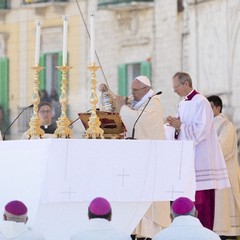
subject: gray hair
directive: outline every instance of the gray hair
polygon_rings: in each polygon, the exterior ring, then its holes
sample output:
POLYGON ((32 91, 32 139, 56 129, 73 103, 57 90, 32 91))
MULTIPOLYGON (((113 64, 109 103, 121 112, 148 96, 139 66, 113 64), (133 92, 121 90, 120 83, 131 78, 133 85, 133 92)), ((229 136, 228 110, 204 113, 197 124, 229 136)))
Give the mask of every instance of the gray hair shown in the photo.
POLYGON ((21 216, 14 215, 6 211, 5 211, 4 215, 6 216, 6 220, 9 221, 19 222, 23 222, 25 223, 27 219, 27 214, 19 215, 21 216))
POLYGON ((173 78, 178 77, 180 84, 185 84, 183 83, 188 82, 190 87, 192 87, 192 80, 189 74, 184 72, 177 72, 173 77, 173 78))
POLYGON ((195 206, 192 208, 193 209, 188 212, 184 214, 179 214, 175 213, 171 208, 171 213, 173 218, 180 216, 185 216, 183 215, 187 216, 187 215, 195 217, 196 215, 196 210, 195 206))

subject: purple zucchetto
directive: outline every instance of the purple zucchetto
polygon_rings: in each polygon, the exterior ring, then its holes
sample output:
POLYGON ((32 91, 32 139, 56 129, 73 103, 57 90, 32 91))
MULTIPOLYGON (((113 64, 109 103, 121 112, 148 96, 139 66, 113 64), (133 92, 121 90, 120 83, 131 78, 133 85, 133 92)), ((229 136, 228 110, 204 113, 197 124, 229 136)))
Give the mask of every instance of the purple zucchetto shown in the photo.
POLYGON ((26 214, 28 210, 24 203, 20 201, 16 200, 9 202, 5 207, 5 211, 9 213, 14 215, 19 216, 26 214))
POLYGON ((193 210, 194 206, 194 203, 189 199, 185 197, 181 197, 177 199, 173 202, 172 207, 172 211, 177 214, 180 215, 184 215, 188 213, 192 210, 193 210))
POLYGON ((105 215, 109 213, 110 213, 111 209, 111 205, 110 204, 106 199, 101 197, 96 197, 98 198, 93 199, 90 204, 89 207, 89 211, 93 214, 98 216, 105 215))

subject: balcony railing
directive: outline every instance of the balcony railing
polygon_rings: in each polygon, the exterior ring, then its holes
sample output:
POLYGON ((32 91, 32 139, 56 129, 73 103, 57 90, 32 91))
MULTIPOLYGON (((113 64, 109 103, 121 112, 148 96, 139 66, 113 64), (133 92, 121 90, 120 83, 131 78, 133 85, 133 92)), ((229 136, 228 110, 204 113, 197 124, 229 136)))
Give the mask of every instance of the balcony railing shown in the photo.
POLYGON ((67 2, 70 0, 23 0, 23 3, 26 4, 30 4, 35 3, 33 4, 37 3, 41 3, 56 2, 67 2))
POLYGON ((98 6, 104 6, 111 5, 124 4, 139 3, 154 2, 154 0, 98 0, 98 6))
POLYGON ((7 9, 7 0, 0 0, 0 9, 7 9))

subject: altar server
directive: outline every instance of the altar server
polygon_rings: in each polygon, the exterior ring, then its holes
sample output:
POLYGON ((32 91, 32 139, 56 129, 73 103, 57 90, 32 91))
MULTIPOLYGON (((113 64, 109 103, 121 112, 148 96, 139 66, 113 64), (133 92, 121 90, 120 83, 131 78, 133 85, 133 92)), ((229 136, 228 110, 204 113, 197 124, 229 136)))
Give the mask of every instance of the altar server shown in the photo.
POLYGON ((231 121, 222 113, 222 109, 223 105, 221 98, 218 96, 212 95, 214 96, 207 97, 210 103, 214 114, 214 124, 221 146, 225 160, 228 172, 231 185, 231 188, 216 190, 215 205, 214 231, 221 235, 223 239, 227 239, 227 236, 240 236, 240 170, 239 168, 238 157, 237 136, 235 127, 231 121))
POLYGON ((100 197, 96 197, 98 198, 93 199, 90 204, 88 208, 88 216, 89 220, 88 224, 85 228, 85 229, 77 233, 73 236, 72 235, 71 240, 113 240, 111 239, 120 240, 131 240, 131 236, 126 233, 121 232, 113 228, 113 227, 110 222, 112 218, 112 211, 111 206, 107 199, 100 197))
POLYGON ((213 229, 215 189, 221 189, 230 186, 228 175, 225 163, 213 122, 213 113, 210 104, 206 98, 193 89, 192 84, 192 80, 188 73, 178 72, 173 76, 172 81, 174 92, 184 99, 179 102, 177 113, 175 117, 169 116, 167 118, 166 133, 167 138, 173 140, 192 140, 195 147, 195 161, 196 183, 196 188, 195 205, 198 212, 198 216, 202 224, 206 227, 212 230, 213 229))
POLYGON ((5 209, 3 216, 3 221, 0 226, 0 240, 5 240, 9 239, 16 240, 44 240, 40 233, 38 233, 31 229, 26 225, 28 218, 27 214, 28 210, 26 206, 23 202, 16 200, 15 200, 6 204, 5 209))

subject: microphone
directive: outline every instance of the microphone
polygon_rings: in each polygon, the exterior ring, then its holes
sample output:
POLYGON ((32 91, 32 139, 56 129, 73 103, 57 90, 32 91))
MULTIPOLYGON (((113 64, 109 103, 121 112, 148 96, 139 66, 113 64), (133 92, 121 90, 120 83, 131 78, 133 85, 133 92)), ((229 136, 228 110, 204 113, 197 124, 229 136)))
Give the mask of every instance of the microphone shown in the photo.
POLYGON ((6 134, 11 127, 15 122, 21 115, 26 109, 31 108, 35 105, 32 104, 30 105, 29 106, 22 109, 22 110, 17 116, 14 120, 5 131, 3 135, 3 140, 5 140, 5 138, 6 134))
MULTIPOLYGON (((68 125, 68 127, 69 127, 81 118, 79 117, 77 118, 68 125)), ((87 109, 87 113, 91 111, 93 109, 89 109, 88 111, 87 109)), ((96 111, 99 111, 101 109, 97 108, 96 107, 96 111)))
POLYGON ((133 126, 132 133, 132 137, 130 138, 127 139, 136 139, 134 138, 135 134, 135 127, 137 123, 144 111, 148 105, 150 101, 153 97, 157 95, 161 95, 162 93, 162 91, 160 91, 158 92, 151 97, 149 97, 148 101, 142 110, 135 122, 133 126))
POLYGON ((79 117, 77 118, 68 125, 69 128, 72 124, 73 124, 80 119, 79 117))

